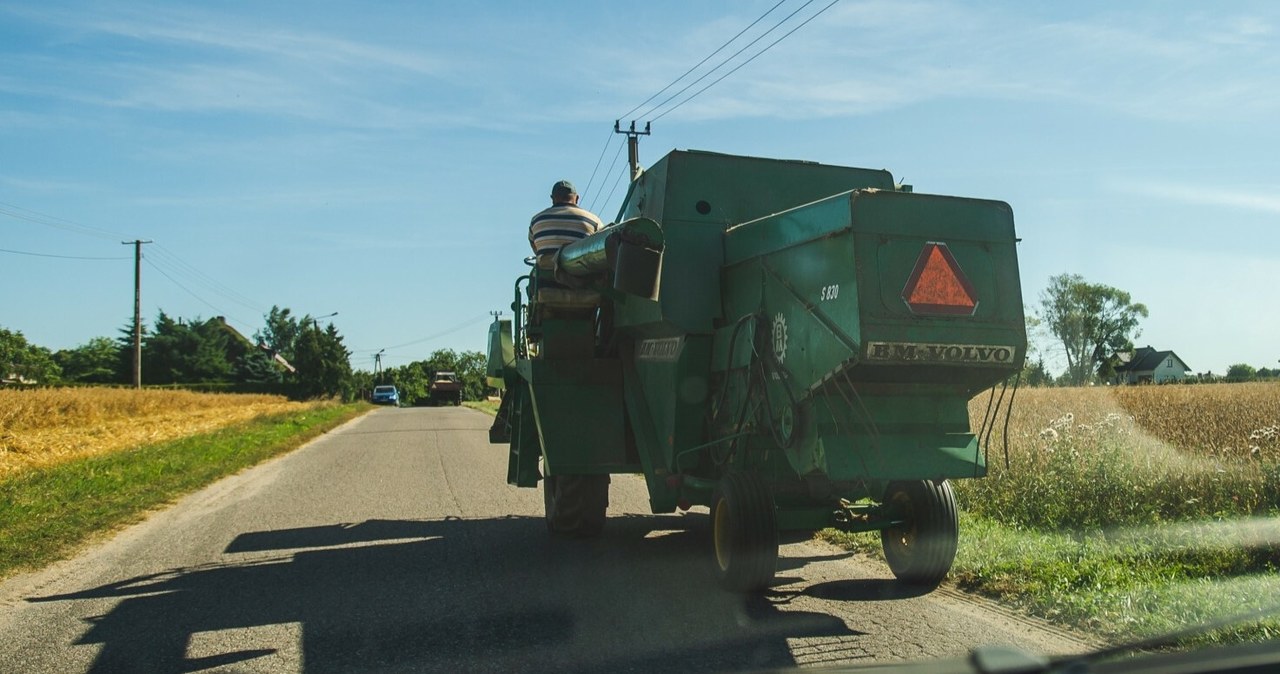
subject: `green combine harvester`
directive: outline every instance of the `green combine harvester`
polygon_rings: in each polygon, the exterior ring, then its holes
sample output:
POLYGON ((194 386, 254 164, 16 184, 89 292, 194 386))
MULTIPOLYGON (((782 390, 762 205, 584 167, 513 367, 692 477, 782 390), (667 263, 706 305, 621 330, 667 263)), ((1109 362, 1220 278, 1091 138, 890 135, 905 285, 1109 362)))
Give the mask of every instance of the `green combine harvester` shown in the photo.
POLYGON ((948 480, 986 475, 985 443, 1005 397, 994 392, 1020 372, 1027 348, 1012 211, 1004 202, 914 193, 884 171, 690 151, 673 151, 633 181, 616 224, 560 250, 552 265, 538 265, 515 282, 514 320, 499 320, 490 326, 488 376, 505 389, 490 441, 509 444, 509 484, 544 488, 547 528, 556 535, 599 535, 605 522, 610 474, 643 474, 654 514, 708 506, 718 578, 736 592, 761 590, 774 579, 780 533, 819 530, 880 531, 889 568, 902 581, 932 586, 950 570, 957 546, 957 505, 948 480), (985 389, 993 390, 982 429, 971 429, 968 402, 985 389))

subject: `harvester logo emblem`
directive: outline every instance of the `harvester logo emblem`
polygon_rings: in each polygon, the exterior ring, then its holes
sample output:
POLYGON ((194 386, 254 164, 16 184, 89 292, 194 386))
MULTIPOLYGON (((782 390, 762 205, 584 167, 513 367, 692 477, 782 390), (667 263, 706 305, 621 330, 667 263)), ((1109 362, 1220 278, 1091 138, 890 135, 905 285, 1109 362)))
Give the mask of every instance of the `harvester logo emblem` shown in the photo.
POLYGON ((774 354, 779 363, 784 362, 786 353, 788 338, 786 320, 782 313, 778 313, 774 318, 772 324, 772 345, 774 354))
POLYGON ((946 244, 939 242, 926 242, 902 292, 902 298, 913 313, 972 316, 978 304, 976 291, 962 270, 946 244))

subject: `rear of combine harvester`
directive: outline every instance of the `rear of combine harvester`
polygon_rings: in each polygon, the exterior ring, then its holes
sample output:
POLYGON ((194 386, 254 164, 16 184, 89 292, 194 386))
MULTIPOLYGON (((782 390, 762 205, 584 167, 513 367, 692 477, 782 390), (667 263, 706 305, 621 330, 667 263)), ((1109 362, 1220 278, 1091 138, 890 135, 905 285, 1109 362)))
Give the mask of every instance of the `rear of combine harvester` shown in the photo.
POLYGON ((655 514, 704 505, 710 508, 716 567, 723 585, 736 590, 759 590, 773 579, 780 531, 880 530, 890 568, 904 581, 931 584, 944 578, 954 558, 957 536, 956 505, 948 480, 985 476, 985 457, 966 410, 973 395, 1006 381, 1021 369, 1026 343, 1012 212, 1004 202, 911 193, 884 171, 676 150, 634 180, 619 218, 622 222, 560 251, 554 269, 536 269, 516 282, 515 319, 491 325, 489 375, 503 380, 507 393, 490 439, 510 443, 508 482, 527 488, 544 481, 548 528, 557 534, 594 535, 604 524, 609 474, 642 473, 655 514))

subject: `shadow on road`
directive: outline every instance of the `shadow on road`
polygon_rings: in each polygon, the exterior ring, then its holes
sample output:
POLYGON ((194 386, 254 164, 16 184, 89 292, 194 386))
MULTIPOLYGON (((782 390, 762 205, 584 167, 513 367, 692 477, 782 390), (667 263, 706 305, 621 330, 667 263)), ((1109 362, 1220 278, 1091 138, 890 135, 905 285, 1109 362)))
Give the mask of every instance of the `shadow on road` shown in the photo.
POLYGON ((302 670, 310 673, 380 670, 574 672, 599 671, 735 671, 794 666, 787 638, 856 635, 839 619, 820 614, 779 610, 768 597, 741 598, 715 587, 703 525, 695 518, 672 516, 613 517, 603 538, 585 541, 548 539, 541 518, 450 519, 426 521, 373 520, 355 524, 245 533, 230 541, 221 564, 172 570, 66 594, 31 598, 31 602, 63 602, 104 598, 121 598, 107 614, 95 618, 77 643, 104 645, 91 671, 177 672, 248 662, 280 650, 223 644, 216 655, 189 655, 188 647, 197 633, 297 623, 302 670))

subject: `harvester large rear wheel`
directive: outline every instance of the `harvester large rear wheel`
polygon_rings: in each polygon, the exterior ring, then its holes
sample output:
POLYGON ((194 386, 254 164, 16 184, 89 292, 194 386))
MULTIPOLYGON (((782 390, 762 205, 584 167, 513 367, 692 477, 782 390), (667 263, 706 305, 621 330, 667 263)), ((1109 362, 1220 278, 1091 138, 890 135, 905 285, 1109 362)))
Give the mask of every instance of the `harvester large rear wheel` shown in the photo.
POLYGON ((883 501, 891 516, 902 522, 881 531, 882 544, 886 560, 893 574, 903 582, 920 585, 938 585, 949 571, 956 555, 958 539, 958 524, 957 507, 953 491, 947 481, 920 480, 896 482, 889 484, 883 501))
POLYGON ((606 475, 562 475, 545 477, 543 483, 545 514, 548 531, 553 534, 584 538, 597 536, 601 533, 606 519, 610 478, 606 475))
POLYGON ((776 570, 779 543, 777 521, 774 501, 766 484, 754 474, 730 471, 721 480, 713 495, 711 509, 712 533, 717 574, 720 584, 727 589, 737 592, 751 592, 767 588, 772 581, 776 570))

